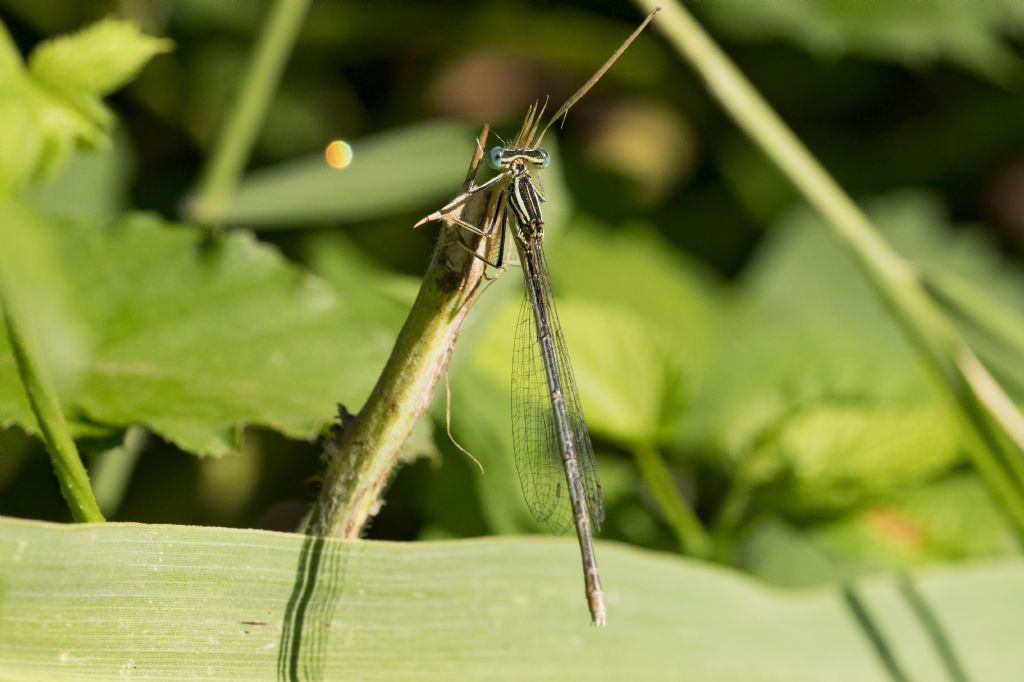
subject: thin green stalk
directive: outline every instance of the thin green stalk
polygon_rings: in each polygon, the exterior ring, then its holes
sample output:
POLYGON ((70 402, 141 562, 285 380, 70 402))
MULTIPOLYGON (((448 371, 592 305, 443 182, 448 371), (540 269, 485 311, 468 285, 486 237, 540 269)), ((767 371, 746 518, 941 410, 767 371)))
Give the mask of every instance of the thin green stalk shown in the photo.
POLYGON ((132 426, 126 430, 122 443, 115 447, 98 455, 92 462, 91 468, 93 488, 97 500, 102 511, 109 516, 115 515, 123 500, 147 439, 147 430, 140 426, 132 426))
POLYGON ((34 413, 41 437, 49 454, 63 495, 69 506, 73 520, 80 522, 101 522, 105 520, 94 497, 85 468, 70 433, 55 390, 39 351, 29 320, 6 278, 0 275, 0 303, 9 340, 19 375, 34 413))
POLYGON ((773 442, 759 439, 749 450, 744 452, 730 479, 729 486, 718 509, 711 526, 717 554, 723 556, 728 543, 734 539, 737 530, 747 515, 756 489, 764 482, 766 477, 762 471, 766 459, 771 450, 773 442))
POLYGON ((705 557, 710 556, 712 547, 710 538, 700 522, 680 494, 673 481, 669 470, 656 448, 645 445, 633 448, 632 453, 641 473, 651 490, 665 519, 673 530, 682 551, 692 556, 705 557))
POLYGON ((805 401, 799 401, 786 408, 765 426, 740 454, 728 487, 711 526, 717 554, 723 557, 728 542, 732 538, 747 514, 756 489, 776 476, 779 469, 777 452, 779 437, 807 407, 805 401))
MULTIPOLYGON (((1024 418, 922 286, 917 271, 888 245, 867 217, 830 176, 742 74, 679 2, 669 0, 659 22, 655 22, 680 54, 688 60, 705 81, 713 96, 791 181, 849 249, 936 379, 941 394, 952 406, 965 435, 967 449, 986 482, 1013 521, 1020 537, 1024 540, 1024 418)), ((650 9, 658 0, 636 0, 639 6, 650 9)))
POLYGON ((223 128, 223 134, 218 137, 208 164, 203 173, 196 194, 189 203, 187 210, 190 218, 202 224, 217 224, 221 220, 226 206, 236 189, 266 115, 267 110, 279 83, 285 65, 294 45, 310 4, 310 0, 275 0, 257 44, 232 109, 223 128))
MULTIPOLYGON (((341 424, 340 433, 326 444, 327 466, 320 494, 314 505, 305 528, 307 534, 326 537, 358 538, 367 522, 379 509, 383 490, 398 461, 399 450, 410 434, 417 420, 430 405, 437 381, 446 366, 455 342, 472 304, 483 288, 484 263, 459 245, 458 229, 449 225, 442 231, 420 290, 380 378, 359 414, 341 424)), ((482 224, 491 194, 486 190, 471 196, 461 208, 460 219, 473 225, 482 224)), ((486 125, 481 132, 466 182, 467 189, 476 176, 489 129, 486 125)), ((488 245, 481 239, 476 253, 486 255, 488 245)))

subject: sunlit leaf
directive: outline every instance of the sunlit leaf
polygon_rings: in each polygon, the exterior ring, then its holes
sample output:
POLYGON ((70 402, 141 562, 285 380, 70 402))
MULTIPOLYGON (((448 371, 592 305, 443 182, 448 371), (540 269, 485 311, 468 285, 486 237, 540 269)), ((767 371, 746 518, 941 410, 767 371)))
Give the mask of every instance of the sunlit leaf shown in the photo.
MULTIPOLYGON (((558 313, 567 342, 584 411, 591 431, 624 443, 655 442, 660 434, 666 397, 678 388, 680 368, 674 351, 637 316, 611 306, 603 307, 580 298, 561 297, 557 302, 558 313)), ((504 305, 476 346, 474 362, 496 385, 506 385, 511 375, 512 342, 520 307, 519 300, 504 305)))
POLYGON ((59 92, 79 92, 92 95, 105 95, 129 82, 153 56, 171 50, 171 41, 142 34, 135 23, 127 20, 105 19, 75 33, 51 39, 43 43, 33 51, 28 62, 29 71, 36 80, 59 92))
POLYGON ((839 588, 781 592, 720 568, 608 544, 597 544, 608 602, 608 628, 590 627, 580 584, 578 550, 571 539, 499 539, 409 544, 397 543, 317 541, 297 535, 213 528, 109 524, 71 527, 4 519, 0 524, 0 581, 4 586, 4 608, 0 613, 0 664, 9 680, 115 678, 126 672, 150 679, 212 678, 283 679, 693 680, 892 682, 894 667, 908 679, 948 679, 952 669, 967 671, 964 679, 1011 680, 1024 663, 1024 655, 1011 639, 1024 623, 1016 604, 1024 571, 1019 561, 920 572, 912 576, 855 581, 839 588))
POLYGON ((874 409, 869 405, 855 402, 850 405, 825 400, 822 404, 808 408, 788 420, 772 444, 786 471, 790 472, 797 494, 787 507, 791 510, 827 510, 849 506, 877 491, 892 490, 942 473, 959 461, 960 453, 954 428, 927 406, 916 409, 879 405, 874 409))
POLYGON ((697 378, 717 335, 717 283, 704 266, 691 259, 642 223, 605 225, 588 216, 578 216, 552 248, 551 265, 555 285, 560 295, 570 295, 622 309, 639 316, 647 325, 671 337, 672 346, 684 357, 689 370, 697 378))
POLYGON ((0 84, 7 86, 19 78, 23 67, 21 57, 5 25, 0 21, 0 84))
MULTIPOLYGON (((844 507, 879 492, 936 476, 958 460, 958 448, 943 408, 932 398, 923 372, 896 326, 881 308, 853 263, 807 211, 799 211, 772 231, 772 241, 746 274, 742 304, 730 322, 711 379, 688 415, 688 439, 737 456, 753 447, 767 448, 782 458, 776 472, 786 470, 799 494, 787 501, 794 506, 844 507)), ((998 266, 996 257, 974 237, 962 236, 951 243, 942 209, 929 195, 903 192, 869 204, 874 217, 899 250, 919 263, 925 272, 961 273, 1007 306, 1001 309, 1008 324, 1014 323, 1023 278, 1013 270, 998 266)), ((1002 355, 1004 366, 1012 366, 1011 355, 1002 355)))
POLYGON ((97 222, 102 222, 115 219, 124 207, 127 199, 127 187, 132 165, 132 152, 127 137, 115 131, 110 148, 100 151, 84 150, 71 154, 67 162, 54 177, 28 188, 26 200, 49 214, 97 222))
MULTIPOLYGON (((234 447, 243 424, 263 424, 295 437, 310 438, 334 415, 337 401, 357 410, 374 382, 405 311, 403 306, 368 290, 338 290, 286 263, 277 253, 243 233, 211 237, 200 229, 169 225, 137 215, 106 227, 43 217, 9 204, 2 211, 4 225, 16 227, 34 250, 25 269, 49 272, 29 290, 36 312, 50 310, 46 343, 66 410, 81 419, 114 428, 143 423, 188 451, 220 454, 234 447)), ((31 427, 5 345, 0 352, 0 418, 31 427)))
POLYGON ((133 22, 106 20, 98 23, 78 33, 44 42, 32 53, 26 71, 11 43, 4 27, 0 25, 0 144, 5 151, 0 160, 0 195, 20 190, 32 181, 49 178, 59 170, 74 149, 104 147, 114 118, 99 98, 129 80, 155 54, 169 49, 169 42, 141 34, 133 22))
POLYGON ((867 569, 891 568, 932 562, 1017 554, 1017 546, 1009 527, 988 493, 975 476, 961 475, 938 481, 923 487, 902 492, 897 499, 882 499, 866 508, 841 519, 820 525, 812 531, 816 542, 833 555, 840 552, 854 558, 867 569))
POLYGON ((918 487, 904 488, 892 496, 883 496, 843 516, 800 527, 774 519, 763 520, 750 527, 737 542, 739 562, 745 570, 772 583, 789 587, 831 584, 859 576, 932 563, 1016 555, 1017 549, 1015 539, 1007 523, 978 479, 969 475, 956 475, 918 487))

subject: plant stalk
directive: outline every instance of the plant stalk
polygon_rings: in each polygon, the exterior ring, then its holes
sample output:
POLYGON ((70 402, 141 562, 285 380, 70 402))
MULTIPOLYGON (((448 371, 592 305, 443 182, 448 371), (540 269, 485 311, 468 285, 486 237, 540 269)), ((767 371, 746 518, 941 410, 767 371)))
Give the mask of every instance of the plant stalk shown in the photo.
POLYGON ((0 262, 0 304, 10 344, 21 381, 36 419, 38 429, 49 455, 63 495, 69 507, 73 519, 78 522, 101 522, 105 520, 94 497, 86 470, 70 433, 53 384, 49 376, 27 314, 15 292, 4 264, 0 262))
POLYGON ((310 0, 276 0, 272 6, 234 103, 223 128, 223 133, 217 138, 209 161, 201 177, 196 194, 187 204, 186 211, 190 219, 205 225, 216 225, 221 221, 227 205, 236 189, 279 82, 287 60, 291 53, 310 4, 310 0))
POLYGON ((662 513, 675 534, 681 550, 689 555, 704 558, 710 556, 712 549, 710 537, 675 485, 669 470, 657 449, 647 444, 633 448, 632 453, 643 477, 649 486, 662 513))

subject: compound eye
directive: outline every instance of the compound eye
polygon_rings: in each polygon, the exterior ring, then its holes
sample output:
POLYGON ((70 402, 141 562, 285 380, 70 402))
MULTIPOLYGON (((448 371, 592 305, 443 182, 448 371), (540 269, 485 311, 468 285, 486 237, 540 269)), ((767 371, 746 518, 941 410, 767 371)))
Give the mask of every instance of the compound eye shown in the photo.
POLYGON ((496 169, 496 170, 501 168, 502 157, 504 148, 495 146, 491 149, 488 156, 488 162, 491 168, 496 169))
POLYGON ((542 168, 547 168, 550 163, 550 157, 547 151, 543 149, 540 149, 541 160, 541 164, 540 164, 542 168))

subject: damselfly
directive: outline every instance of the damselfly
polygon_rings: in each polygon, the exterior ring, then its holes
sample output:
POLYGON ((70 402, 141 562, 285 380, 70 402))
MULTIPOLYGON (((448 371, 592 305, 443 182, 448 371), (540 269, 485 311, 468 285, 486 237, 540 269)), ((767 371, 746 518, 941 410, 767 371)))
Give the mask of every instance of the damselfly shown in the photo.
POLYGON ((445 218, 489 240, 498 239, 497 259, 487 263, 499 268, 503 266, 506 234, 511 233, 520 259, 526 289, 514 340, 512 382, 513 447, 521 484, 529 509, 536 519, 563 533, 572 522, 576 529, 582 557, 586 596, 594 625, 606 624, 606 607, 592 540, 592 530, 599 530, 604 517, 603 499, 591 439, 585 422, 567 348, 555 307, 542 243, 545 225, 541 207, 545 199, 535 173, 549 164, 549 155, 540 145, 546 130, 586 93, 653 18, 656 8, 601 68, 596 74, 558 109, 538 135, 543 109, 532 105, 518 135, 508 145, 491 149, 488 159, 498 176, 464 193, 418 223, 445 218), (482 226, 470 225, 451 215, 470 195, 486 190, 492 191, 487 216, 482 226))

